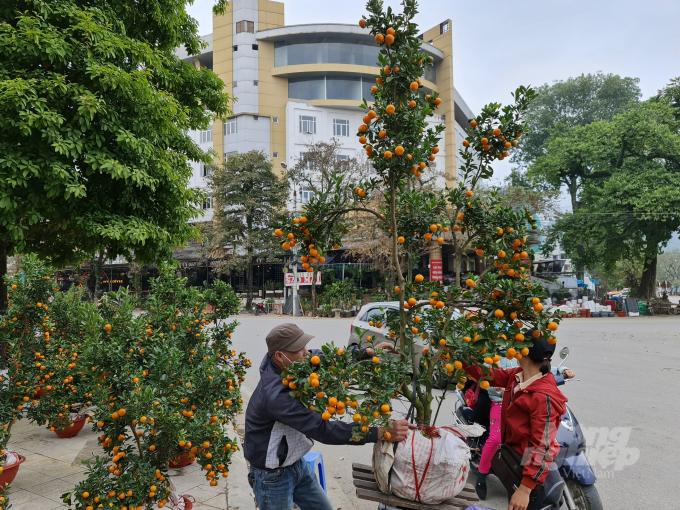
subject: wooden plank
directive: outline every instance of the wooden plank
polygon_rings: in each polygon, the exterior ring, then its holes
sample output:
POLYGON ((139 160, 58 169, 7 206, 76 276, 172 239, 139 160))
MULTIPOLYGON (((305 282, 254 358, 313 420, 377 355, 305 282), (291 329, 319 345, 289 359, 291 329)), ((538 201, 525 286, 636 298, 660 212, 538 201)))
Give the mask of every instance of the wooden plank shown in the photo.
POLYGON ((444 504, 436 505, 429 505, 405 500, 374 491, 365 489, 357 488, 356 491, 357 498, 383 503, 390 506, 406 508, 417 510, 462 510, 462 507, 444 504))
POLYGON ((375 491, 380 492, 379 488, 377 484, 378 483, 362 480, 354 479, 353 482, 354 486, 358 488, 366 489, 375 491))
POLYGON ((358 463, 354 463, 353 462, 352 467, 353 470, 365 472, 372 473, 374 472, 373 467, 369 465, 358 463))
POLYGON ((353 479, 357 479, 369 481, 375 481, 375 476, 371 473, 367 473, 363 472, 353 471, 352 474, 353 479))

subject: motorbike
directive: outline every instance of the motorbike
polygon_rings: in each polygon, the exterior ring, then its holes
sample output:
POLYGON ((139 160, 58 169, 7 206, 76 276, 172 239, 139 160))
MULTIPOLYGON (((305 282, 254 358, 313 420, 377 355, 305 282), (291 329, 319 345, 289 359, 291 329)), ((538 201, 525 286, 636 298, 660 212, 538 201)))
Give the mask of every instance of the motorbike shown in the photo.
POLYGON ((267 314, 268 313, 264 302, 259 302, 261 303, 253 303, 253 312, 255 316, 257 316, 261 313, 267 314))
MULTIPOLYGON (((574 414, 567 404, 567 409, 561 418, 561 423, 557 433, 557 440, 560 446, 560 451, 555 459, 545 483, 545 497, 543 510, 558 510, 564 507, 568 510, 602 510, 603 508, 595 483, 596 477, 586 457, 586 439, 574 414)), ((462 424, 471 424, 472 409, 466 406, 461 390, 456 390, 458 400, 454 414, 454 419, 462 424)), ((480 438, 471 438, 467 440, 471 451, 471 465, 477 470, 483 445, 480 438)), ((563 347, 559 354, 562 361, 557 368, 559 369, 569 356, 569 347, 563 347)), ((558 386, 563 385, 567 382, 562 375, 556 374, 555 379, 558 386)))

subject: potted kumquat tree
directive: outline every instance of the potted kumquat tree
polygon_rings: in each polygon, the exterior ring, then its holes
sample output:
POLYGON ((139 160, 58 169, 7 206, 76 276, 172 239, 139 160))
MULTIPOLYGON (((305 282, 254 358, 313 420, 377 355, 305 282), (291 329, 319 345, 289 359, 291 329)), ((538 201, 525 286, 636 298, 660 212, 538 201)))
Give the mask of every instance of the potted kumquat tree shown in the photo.
MULTIPOLYGON (((292 390, 290 394, 327 419, 344 419, 345 414, 356 423, 355 436, 360 439, 371 426, 389 427, 393 397, 404 399, 417 426, 431 433, 447 389, 466 382, 463 362, 479 366, 483 374, 490 374, 487 366, 497 366, 501 356, 520 358, 525 355, 533 339, 547 335, 553 343, 559 320, 543 308, 544 289, 533 285, 529 276, 530 255, 525 230, 536 225, 529 211, 510 207, 493 191, 480 191, 478 184, 493 175, 492 162, 507 157, 524 129, 522 118, 535 94, 531 88, 519 87, 515 92, 513 105, 488 104, 477 118, 470 120, 470 128, 459 157, 464 161, 460 183, 430 198, 415 185, 434 162, 444 125, 430 126, 428 119, 442 102, 435 91, 424 90, 422 75, 432 59, 422 51, 413 18, 417 12, 416 0, 403 0, 403 14, 385 11, 380 0, 370 0, 367 5, 369 13, 359 24, 371 33, 381 48, 372 105, 364 100, 366 114, 357 134, 374 171, 359 183, 345 183, 338 177, 335 187, 313 197, 304 207, 304 218, 292 218, 274 233, 285 237, 284 250, 297 243, 302 260, 317 259, 332 248, 338 249, 347 230, 347 214, 353 212, 374 216, 389 233, 400 312, 385 315, 378 327, 384 326, 398 356, 379 350, 371 363, 361 362, 332 345, 324 347, 325 357, 308 359, 287 368, 283 382, 292 390), (457 257, 456 279, 449 285, 412 275, 404 262, 421 247, 436 245, 452 244, 457 257), (461 276, 460 259, 469 250, 474 250, 485 268, 476 275, 461 276), (354 190, 354 203, 346 203, 341 197, 348 186, 354 190), (432 391, 443 383, 445 390, 437 397, 432 391)), ((482 377, 481 388, 489 387, 488 375, 482 377)), ((372 341, 363 330, 358 332, 365 342, 372 341)))
POLYGON ((0 422, 2 426, 0 433, 0 493, 14 479, 21 463, 26 459, 22 456, 11 452, 7 447, 13 425, 35 409, 42 390, 41 381, 45 380, 45 374, 40 370, 43 354, 50 345, 50 333, 54 330, 49 316, 51 304, 48 299, 53 295, 54 282, 51 277, 52 271, 38 262, 35 257, 27 256, 22 260, 21 272, 11 277, 6 277, 8 292, 8 308, 0 327, 0 344, 4 345, 8 368, 6 374, 0 376, 0 422))
POLYGON ((237 440, 229 436, 228 430, 235 426, 234 418, 242 409, 240 386, 251 363, 243 353, 236 353, 231 346, 231 335, 238 323, 227 321, 228 317, 237 312, 239 301, 228 285, 217 280, 211 288, 186 287, 186 279, 175 278, 173 267, 164 266, 159 277, 152 281, 152 292, 141 315, 132 314, 137 302, 125 289, 105 295, 99 306, 87 304, 85 314, 85 355, 92 380, 93 428, 101 433, 100 442, 108 456, 90 459, 87 478, 71 492, 64 495, 64 501, 81 510, 89 510, 103 506, 116 510, 166 506, 171 495, 167 469, 173 461, 177 464, 183 455, 199 463, 210 486, 216 486, 220 476, 227 477, 231 456, 238 448, 237 440))

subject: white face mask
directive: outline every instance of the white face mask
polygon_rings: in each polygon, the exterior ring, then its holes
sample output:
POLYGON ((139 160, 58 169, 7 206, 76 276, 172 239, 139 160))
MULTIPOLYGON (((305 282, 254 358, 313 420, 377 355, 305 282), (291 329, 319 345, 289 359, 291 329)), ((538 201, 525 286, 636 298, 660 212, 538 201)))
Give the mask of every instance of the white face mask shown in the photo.
POLYGON ((280 351, 282 355, 282 356, 286 358, 286 360, 288 360, 291 365, 294 363, 294 362, 289 359, 284 353, 280 351))

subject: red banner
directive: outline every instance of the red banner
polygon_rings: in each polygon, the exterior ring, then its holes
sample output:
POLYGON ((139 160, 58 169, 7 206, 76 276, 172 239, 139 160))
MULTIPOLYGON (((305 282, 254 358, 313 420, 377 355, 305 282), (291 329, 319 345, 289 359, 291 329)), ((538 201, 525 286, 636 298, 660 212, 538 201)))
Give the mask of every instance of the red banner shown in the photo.
MULTIPOLYGON (((297 273, 297 280, 298 285, 311 285, 313 280, 313 273, 297 273)), ((293 273, 284 273, 284 286, 293 286, 293 273)), ((318 286, 321 282, 321 273, 317 271, 317 279, 316 283, 318 286)))
POLYGON ((443 264, 441 259, 430 259, 430 281, 436 281, 443 282, 443 264))

